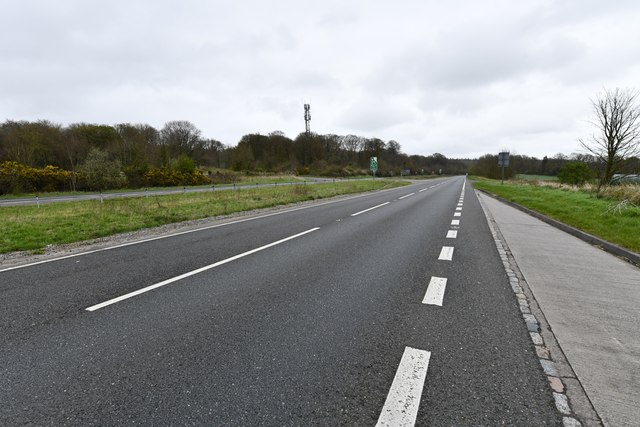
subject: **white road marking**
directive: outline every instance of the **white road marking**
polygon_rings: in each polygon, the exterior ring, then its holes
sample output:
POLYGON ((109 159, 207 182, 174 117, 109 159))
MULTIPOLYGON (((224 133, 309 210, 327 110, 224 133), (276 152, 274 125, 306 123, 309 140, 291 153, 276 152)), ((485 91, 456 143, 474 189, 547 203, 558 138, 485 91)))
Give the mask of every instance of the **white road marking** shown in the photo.
POLYGON ((391 202, 386 202, 381 204, 364 210, 350 215, 353 217, 361 214, 378 208, 386 205, 390 203, 391 202))
POLYGON ((460 204, 457 208, 456 206, 456 211, 462 211, 462 207, 460 204))
POLYGON ((406 346, 403 355, 376 426, 411 427, 415 425, 416 419, 430 359, 431 352, 423 350, 416 349, 406 346))
MULTIPOLYGON (((86 251, 39 261, 29 263, 11 267, 0 269, 0 273, 7 271, 14 270, 67 259, 106 251, 153 241, 207 230, 265 218, 273 216, 280 215, 302 210, 315 208, 331 204, 344 202, 354 199, 365 197, 371 195, 368 193, 345 197, 338 200, 332 200, 311 205, 294 208, 243 219, 198 228, 149 238, 93 250, 86 251)), ((395 188, 390 189, 380 190, 380 192, 385 192, 394 190, 395 188)))
POLYGON ((316 227, 288 237, 237 255, 178 276, 166 280, 118 297, 87 308, 85 309, 88 311, 94 311, 107 306, 130 298, 152 290, 175 282, 211 269, 247 256, 288 241, 302 236, 317 230, 320 228, 316 227))
POLYGON ((454 217, 459 217, 461 216, 461 212, 455 212, 454 215, 454 217))
POLYGON ((398 198, 398 200, 400 200, 411 196, 417 193, 414 192, 398 198))
POLYGON ((446 288, 447 278, 435 277, 434 275, 431 279, 424 297, 422 303, 426 304, 442 306, 444 294, 446 288))
POLYGON ((460 220, 454 219, 451 221, 451 225, 460 225, 460 220))
POLYGON ((446 260, 451 261, 453 255, 454 247, 444 246, 443 247, 440 254, 438 259, 441 260, 446 260))
POLYGON ((422 192, 427 190, 431 187, 427 188, 424 188, 418 191, 421 192, 422 192))
POLYGON ((446 238, 457 238, 457 235, 458 231, 456 230, 448 230, 446 238))

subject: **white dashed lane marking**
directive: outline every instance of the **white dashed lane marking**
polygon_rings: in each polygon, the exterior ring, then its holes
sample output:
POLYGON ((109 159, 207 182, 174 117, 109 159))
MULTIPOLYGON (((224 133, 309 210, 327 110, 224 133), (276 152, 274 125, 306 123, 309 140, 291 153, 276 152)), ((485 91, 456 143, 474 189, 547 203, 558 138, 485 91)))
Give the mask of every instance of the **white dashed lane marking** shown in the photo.
POLYGON ((391 202, 386 202, 376 206, 366 209, 362 211, 351 214, 352 217, 354 217, 361 214, 378 208, 389 204, 391 202))
POLYGON ((431 279, 424 297, 422 303, 432 305, 442 306, 444 294, 446 288, 447 278, 435 277, 434 275, 431 279))
POLYGON ((376 426, 411 427, 415 425, 420 402, 431 354, 429 351, 406 347, 376 426))
POLYGON ((116 303, 167 285, 195 275, 233 261, 275 246, 302 236, 320 229, 318 226, 309 230, 288 237, 277 241, 251 250, 231 257, 192 271, 183 274, 129 293, 95 305, 84 309, 91 312, 116 303))
POLYGON ((411 196, 417 193, 414 193, 416 192, 412 193, 411 193, 398 198, 398 200, 402 200, 403 199, 411 196))
POLYGON ((454 250, 454 247, 447 246, 443 246, 443 247, 440 254, 438 259, 440 260, 444 260, 451 261, 452 259, 453 254, 454 250))
MULTIPOLYGON (((406 347, 376 426, 392 426, 411 427, 415 425, 421 397, 425 381, 431 353, 427 351, 406 347)), ((426 305, 433 305, 442 306, 448 278, 432 276, 423 299, 422 303, 426 305)), ((454 249, 452 246, 443 246, 440 253, 438 260, 452 261, 454 249)), ((460 217, 464 198, 465 181, 461 195, 453 217, 460 217)), ((445 238, 452 239, 457 239, 458 229, 449 229, 445 238)), ((460 223, 460 219, 453 219, 450 224, 457 227, 460 223)), ((399 200, 414 194, 413 193, 399 198, 399 200)), ((424 187, 419 193, 428 189, 424 187)))

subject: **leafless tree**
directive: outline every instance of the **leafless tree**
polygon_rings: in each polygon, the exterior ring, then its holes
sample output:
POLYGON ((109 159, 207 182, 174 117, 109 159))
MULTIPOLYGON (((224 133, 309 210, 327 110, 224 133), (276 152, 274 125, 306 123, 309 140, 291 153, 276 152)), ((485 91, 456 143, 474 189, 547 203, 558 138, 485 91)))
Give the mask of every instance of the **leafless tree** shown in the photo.
POLYGON ((181 120, 179 121, 170 121, 166 123, 160 132, 161 142, 167 146, 170 150, 170 155, 173 157, 177 157, 181 154, 191 155, 201 141, 201 132, 195 125, 188 121, 181 120))
POLYGON ((639 92, 628 89, 617 89, 613 90, 604 90, 597 100, 592 100, 595 118, 592 123, 598 130, 587 140, 580 140, 581 145, 598 160, 599 184, 598 189, 611 182, 612 177, 619 169, 624 160, 640 153, 640 108, 636 103, 639 92))

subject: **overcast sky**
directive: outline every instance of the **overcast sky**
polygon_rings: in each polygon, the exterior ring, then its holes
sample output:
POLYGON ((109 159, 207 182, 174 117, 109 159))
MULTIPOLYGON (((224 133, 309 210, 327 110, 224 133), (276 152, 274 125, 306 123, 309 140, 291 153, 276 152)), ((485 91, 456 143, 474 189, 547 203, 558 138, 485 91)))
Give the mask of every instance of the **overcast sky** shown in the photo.
POLYGON ((243 134, 282 131, 292 138, 304 130, 303 103, 311 104, 311 129, 318 133, 352 134, 398 141, 405 153, 426 155, 438 152, 450 157, 474 157, 503 150, 539 157, 579 151, 578 138, 589 135, 590 101, 604 88, 640 88, 640 2, 635 0, 499 1, 347 1, 291 1, 41 0, 2 0, 0 19, 0 120, 48 120, 64 125, 80 122, 108 124, 145 122, 159 129, 169 120, 189 120, 207 136, 235 146, 243 134))

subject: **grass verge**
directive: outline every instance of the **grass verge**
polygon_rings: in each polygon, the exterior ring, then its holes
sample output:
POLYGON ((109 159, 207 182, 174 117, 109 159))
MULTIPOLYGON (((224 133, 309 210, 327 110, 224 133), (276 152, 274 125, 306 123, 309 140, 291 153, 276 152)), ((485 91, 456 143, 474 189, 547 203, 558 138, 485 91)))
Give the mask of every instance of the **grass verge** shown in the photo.
POLYGON ((527 181, 556 181, 559 179, 555 176, 538 175, 526 174, 518 174, 517 176, 516 174, 516 179, 527 181))
POLYGON ((43 251, 47 245, 69 243, 178 222, 234 213, 244 211, 330 197, 337 195, 356 193, 407 185, 403 182, 387 180, 354 180, 354 181, 307 185, 297 185, 220 191, 106 200, 102 203, 98 200, 44 204, 39 208, 35 206, 0 207, 0 218, 3 228, 0 238, 0 253, 29 250, 37 253, 43 251))
POLYGON ((619 200, 608 198, 597 198, 592 193, 561 188, 555 188, 543 185, 534 185, 522 183, 505 182, 503 186, 497 181, 483 179, 474 181, 474 187, 484 190, 541 213, 569 225, 640 254, 640 207, 626 200, 619 200))

